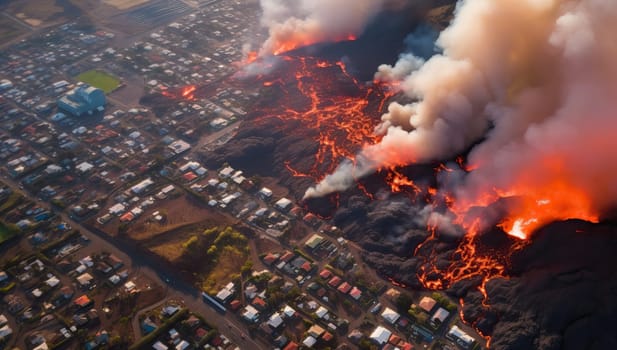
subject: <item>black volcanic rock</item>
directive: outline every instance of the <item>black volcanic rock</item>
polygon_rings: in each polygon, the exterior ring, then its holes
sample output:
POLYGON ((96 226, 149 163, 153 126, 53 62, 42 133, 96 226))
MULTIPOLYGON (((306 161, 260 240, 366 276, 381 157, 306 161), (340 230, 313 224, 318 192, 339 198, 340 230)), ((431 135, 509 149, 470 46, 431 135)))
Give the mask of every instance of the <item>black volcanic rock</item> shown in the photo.
POLYGON ((490 306, 501 316, 493 331, 494 349, 617 349, 617 253, 617 227, 591 224, 578 221, 569 221, 552 224, 542 229, 533 238, 533 242, 513 257, 513 272, 518 275, 510 281, 496 281, 489 283, 490 306))

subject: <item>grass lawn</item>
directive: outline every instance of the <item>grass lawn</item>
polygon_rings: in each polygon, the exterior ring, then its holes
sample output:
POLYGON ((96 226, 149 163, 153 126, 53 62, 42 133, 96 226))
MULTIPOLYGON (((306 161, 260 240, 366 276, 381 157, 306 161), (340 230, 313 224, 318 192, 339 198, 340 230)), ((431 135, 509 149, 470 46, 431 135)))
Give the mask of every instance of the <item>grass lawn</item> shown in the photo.
POLYGON ((82 73, 77 76, 77 80, 81 81, 104 91, 106 94, 116 89, 121 83, 119 79, 104 72, 99 71, 95 70, 91 70, 82 73))

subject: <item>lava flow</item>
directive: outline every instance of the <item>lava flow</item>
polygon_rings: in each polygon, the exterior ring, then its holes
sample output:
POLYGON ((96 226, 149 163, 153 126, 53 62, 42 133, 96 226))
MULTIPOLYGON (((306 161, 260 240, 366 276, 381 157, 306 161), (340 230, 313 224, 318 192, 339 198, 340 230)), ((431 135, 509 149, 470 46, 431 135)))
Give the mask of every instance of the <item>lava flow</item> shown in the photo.
MULTIPOLYGON (((384 84, 365 84, 358 81, 348 72, 347 67, 343 62, 332 62, 310 57, 283 56, 282 73, 271 79, 260 77, 262 85, 276 96, 276 103, 267 102, 260 106, 259 115, 255 122, 275 117, 286 122, 280 126, 284 128, 294 125, 293 121, 300 123, 301 127, 289 131, 303 133, 315 139, 317 144, 317 150, 312 164, 296 170, 289 161, 285 164, 293 176, 309 177, 317 181, 321 180, 326 174, 333 171, 343 159, 354 160, 356 152, 365 145, 378 143, 382 138, 373 131, 380 121, 380 116, 386 103, 397 91, 384 84)), ((394 168, 384 169, 387 180, 395 191, 400 191, 405 187, 416 190, 415 184, 394 168)))
POLYGON ((163 96, 174 99, 189 100, 195 100, 195 93, 198 88, 194 85, 188 85, 172 90, 162 90, 161 93, 163 96))

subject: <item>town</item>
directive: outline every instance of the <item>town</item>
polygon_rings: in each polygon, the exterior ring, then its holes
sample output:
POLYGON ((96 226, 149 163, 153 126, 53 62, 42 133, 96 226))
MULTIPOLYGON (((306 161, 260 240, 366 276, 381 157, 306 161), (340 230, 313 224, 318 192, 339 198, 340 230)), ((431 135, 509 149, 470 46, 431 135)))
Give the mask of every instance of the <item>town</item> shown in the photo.
POLYGON ((243 42, 264 40, 259 25, 259 6, 256 2, 236 0, 148 1, 107 1, 100 10, 101 18, 37 18, 40 14, 6 5, 0 8, 11 30, 0 32, 0 174, 0 348, 13 349, 336 349, 481 349, 485 340, 458 315, 462 306, 442 293, 413 290, 380 276, 363 263, 363 248, 344 238, 339 228, 301 207, 277 179, 251 176, 239 166, 208 167, 205 155, 232 139, 264 86, 239 86, 233 79, 244 59, 243 42))

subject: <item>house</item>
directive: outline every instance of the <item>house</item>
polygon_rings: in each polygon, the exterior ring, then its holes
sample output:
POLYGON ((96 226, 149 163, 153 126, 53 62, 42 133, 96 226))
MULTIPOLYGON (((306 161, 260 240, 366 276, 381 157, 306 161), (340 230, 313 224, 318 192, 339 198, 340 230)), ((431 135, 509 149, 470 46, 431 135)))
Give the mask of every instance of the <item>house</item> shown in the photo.
POLYGON ((162 316, 166 317, 170 317, 172 316, 180 310, 181 309, 177 306, 173 305, 168 305, 163 308, 161 314, 162 312, 162 316))
POLYGON ((82 288, 86 288, 90 287, 93 280, 94 280, 93 276, 88 273, 83 273, 83 274, 77 277, 77 281, 82 288))
POLYGON ((251 305, 248 305, 243 309, 242 316, 246 321, 253 323, 257 322, 257 321, 259 317, 259 312, 256 308, 251 305))
POLYGON ((267 266, 271 266, 279 257, 279 255, 277 254, 268 253, 268 254, 264 256, 263 261, 263 263, 267 266))
POLYGON ((108 209, 108 211, 110 215, 118 216, 125 212, 126 208, 123 204, 119 203, 117 203, 108 209))
POLYGON ((299 349, 299 345, 296 343, 292 341, 293 342, 289 342, 283 349, 284 350, 297 350, 299 349))
POLYGON ((154 182, 151 178, 147 178, 145 179, 139 183, 131 187, 130 191, 137 195, 143 194, 150 186, 154 184, 154 182))
POLYGON ((381 346, 385 345, 389 340, 391 335, 392 335, 392 332, 385 328, 381 326, 377 326, 374 330, 369 337, 372 341, 381 346))
POLYGON ((309 328, 308 333, 311 336, 315 338, 319 338, 325 331, 325 329, 318 325, 314 325, 309 328))
POLYGON ((317 343, 317 339, 314 337, 309 335, 304 339, 302 343, 305 347, 310 348, 311 348, 317 343))
POLYGON ((400 316, 397 312, 393 310, 388 307, 386 307, 380 316, 389 323, 391 324, 395 324, 396 322, 400 317, 400 316))
POLYGON ((320 306, 316 311, 315 313, 317 317, 321 319, 327 316, 328 314, 328 310, 322 306, 320 306))
POLYGON ((329 279, 332 275, 332 273, 331 271, 327 269, 323 269, 319 274, 320 277, 325 280, 329 279))
POLYGON ((329 286, 333 288, 337 288, 342 282, 342 280, 340 277, 336 276, 333 276, 328 283, 329 286))
POLYGON ((124 284, 124 288, 126 292, 131 292, 135 290, 136 286, 136 285, 133 281, 129 281, 124 284))
POLYGON ((280 256, 280 261, 286 263, 290 261, 290 260, 294 258, 295 254, 290 251, 285 251, 281 257, 280 256))
POLYGON ((0 342, 2 342, 4 341, 13 334, 13 330, 7 325, 3 325, 5 326, 0 327, 0 342))
POLYGON ((45 285, 46 284, 51 288, 53 288, 57 286, 60 282, 60 281, 57 277, 52 275, 50 278, 45 281, 45 285))
POLYGON ((190 144, 182 140, 177 140, 168 145, 168 149, 169 148, 177 155, 178 155, 187 151, 191 148, 190 144))
POLYGON ((262 187, 258 192, 258 194, 262 199, 267 200, 271 198, 273 194, 272 190, 269 189, 265 187, 262 187))
POLYGON ((148 334, 155 330, 157 327, 155 323, 149 318, 151 317, 146 317, 142 322, 141 327, 142 331, 144 334, 148 334))
POLYGON ((334 338, 333 334, 327 331, 322 335, 321 339, 326 342, 329 342, 334 339, 334 338))
POLYGON ((124 265, 122 260, 115 256, 116 255, 110 254, 112 255, 107 256, 105 260, 105 262, 115 270, 119 269, 120 268, 124 265))
POLYGON ((362 291, 356 287, 354 286, 349 293, 349 296, 353 299, 357 301, 362 297, 362 291))
POLYGON ((231 298, 233 297, 235 291, 232 283, 232 288, 223 287, 215 296, 220 302, 225 303, 231 298))
POLYGON ((74 300, 73 304, 80 308, 86 308, 93 305, 93 301, 86 295, 82 295, 74 300))
POLYGON ((445 309, 440 307, 433 315, 430 319, 430 322, 434 325, 438 326, 444 323, 447 318, 449 317, 449 312, 445 309))
POLYGON ((436 302, 433 298, 426 296, 420 300, 419 307, 426 312, 429 313, 431 312, 436 304, 436 302))
POLYGON ((266 309, 267 305, 265 301, 260 297, 258 296, 253 299, 252 304, 257 309, 262 311, 266 309))
POLYGON ((289 210, 290 209, 292 205, 292 201, 286 198, 282 198, 275 203, 275 207, 281 211, 285 212, 289 210))
POLYGON ((320 244, 324 241, 324 237, 317 234, 314 234, 306 241, 305 246, 313 250, 320 244))
POLYGON ((282 310, 285 317, 290 318, 295 317, 297 314, 296 310, 289 306, 290 305, 285 305, 282 310))
POLYGON ((175 349, 178 350, 184 350, 190 346, 190 342, 189 344, 186 340, 182 340, 181 342, 176 345, 175 349))
POLYGON ((457 343, 457 344, 465 349, 470 349, 473 345, 475 343, 475 339, 470 336, 462 330, 457 326, 453 325, 449 331, 447 332, 446 337, 447 338, 457 343))
POLYGON ((283 323, 283 318, 282 318, 280 313, 278 312, 274 312, 276 313, 272 314, 267 323, 268 325, 274 329, 278 329, 283 323))
POLYGON ((232 173, 233 175, 234 170, 232 167, 228 166, 219 171, 219 177, 225 179, 231 177, 232 173))
POLYGON ((169 348, 158 340, 157 342, 153 344, 152 348, 155 350, 166 350, 169 348))
POLYGON ((349 293, 349 292, 352 288, 352 287, 349 283, 345 282, 343 282, 337 289, 340 293, 345 294, 349 293))

